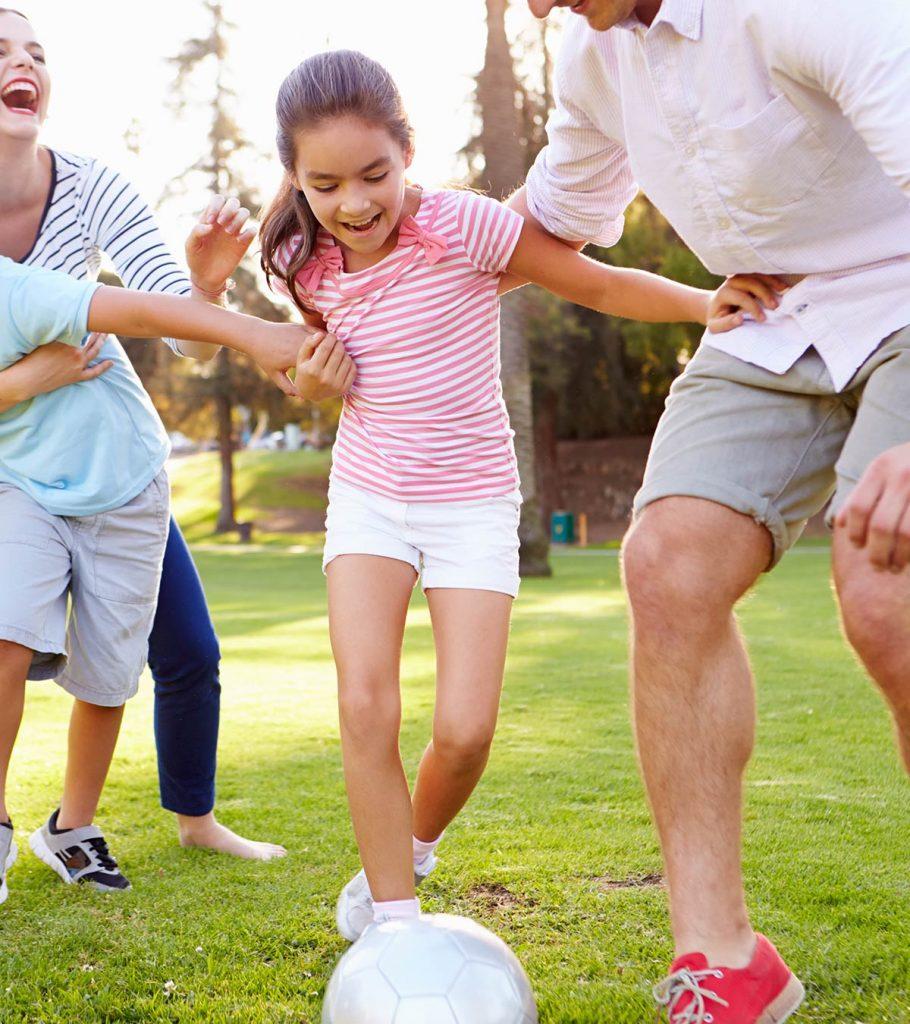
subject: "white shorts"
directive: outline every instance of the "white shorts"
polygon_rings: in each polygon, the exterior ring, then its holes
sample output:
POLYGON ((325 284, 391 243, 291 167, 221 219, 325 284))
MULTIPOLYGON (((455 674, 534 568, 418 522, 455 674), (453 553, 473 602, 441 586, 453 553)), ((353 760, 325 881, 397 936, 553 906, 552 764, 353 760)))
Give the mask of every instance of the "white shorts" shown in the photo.
POLYGON ((518 531, 521 497, 518 492, 504 496, 461 502, 404 503, 363 490, 345 482, 332 480, 329 490, 323 569, 336 557, 347 554, 366 554, 396 559, 410 564, 421 578, 423 589, 444 588, 486 590, 500 592, 515 597, 519 588, 519 546, 518 531))

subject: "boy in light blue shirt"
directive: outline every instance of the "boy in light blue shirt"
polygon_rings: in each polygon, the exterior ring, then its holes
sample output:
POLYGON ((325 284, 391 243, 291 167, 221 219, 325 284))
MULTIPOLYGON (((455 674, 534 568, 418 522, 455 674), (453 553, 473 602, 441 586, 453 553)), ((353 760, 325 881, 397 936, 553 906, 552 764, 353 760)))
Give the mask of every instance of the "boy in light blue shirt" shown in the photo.
MULTIPOLYGON (((169 491, 164 465, 170 449, 164 428, 118 341, 108 338, 101 355, 113 365, 103 375, 39 395, 0 414, 0 838, 0 904, 7 898, 6 871, 17 855, 5 797, 6 773, 22 713, 26 679, 53 679, 75 698, 69 736, 69 758, 61 805, 29 839, 32 850, 67 883, 81 882, 106 891, 130 888, 93 820, 118 736, 125 701, 135 693, 145 663, 169 521, 169 491)), ((253 356, 274 378, 292 365, 305 336, 301 327, 268 323, 187 298, 133 292, 75 280, 64 274, 23 266, 0 256, 0 370, 53 340, 81 347, 89 331, 143 337, 167 336, 230 346, 253 356)))
MULTIPOLYGON (((101 353, 114 364, 102 377, 42 394, 0 416, 0 482, 17 486, 54 515, 79 516, 101 513, 119 507, 142 491, 158 474, 170 454, 166 431, 118 341, 109 339, 101 353)), ((1 260, 0 269, 0 369, 5 369, 39 346, 55 340, 80 348, 85 338, 92 299, 101 285, 1 260)))

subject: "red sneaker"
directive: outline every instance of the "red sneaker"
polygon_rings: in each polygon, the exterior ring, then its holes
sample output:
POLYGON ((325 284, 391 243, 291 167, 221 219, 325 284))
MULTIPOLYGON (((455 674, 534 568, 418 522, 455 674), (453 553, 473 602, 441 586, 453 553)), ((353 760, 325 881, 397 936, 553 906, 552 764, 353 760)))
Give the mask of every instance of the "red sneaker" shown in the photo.
POLYGON ((805 993, 801 983, 786 965, 773 945, 763 935, 758 935, 755 952, 748 966, 741 969, 709 966, 706 957, 701 953, 686 954, 673 962, 669 976, 654 988, 654 996, 660 1008, 666 1008, 670 1024, 779 1024, 789 1018, 801 1004, 805 993))

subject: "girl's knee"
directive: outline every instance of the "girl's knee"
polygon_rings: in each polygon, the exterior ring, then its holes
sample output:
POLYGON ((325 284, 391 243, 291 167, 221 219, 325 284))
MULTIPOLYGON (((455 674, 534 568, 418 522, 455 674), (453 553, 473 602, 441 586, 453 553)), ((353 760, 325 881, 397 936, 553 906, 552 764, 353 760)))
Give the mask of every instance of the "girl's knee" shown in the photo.
POLYGON ((435 754, 457 770, 469 770, 485 763, 489 755, 495 732, 495 722, 478 722, 472 722, 436 724, 433 735, 433 746, 435 754))
POLYGON ((397 693, 385 693, 383 688, 371 684, 371 680, 342 680, 339 685, 339 716, 343 732, 359 744, 383 744, 397 739, 400 722, 400 702, 397 693))

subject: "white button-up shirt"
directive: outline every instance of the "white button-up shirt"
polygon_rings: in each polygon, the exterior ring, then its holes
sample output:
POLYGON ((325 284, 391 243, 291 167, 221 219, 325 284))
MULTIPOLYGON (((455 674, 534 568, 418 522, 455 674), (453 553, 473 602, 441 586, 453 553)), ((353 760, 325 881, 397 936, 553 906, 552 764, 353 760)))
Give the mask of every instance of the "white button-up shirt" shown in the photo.
POLYGON ((665 0, 650 28, 633 18, 606 32, 594 32, 580 16, 571 16, 556 67, 557 107, 548 124, 548 141, 527 178, 527 202, 532 213, 548 231, 563 238, 613 245, 623 232, 623 213, 640 186, 709 270, 722 275, 744 272, 805 275, 763 324, 749 322, 725 335, 705 335, 708 344, 782 374, 811 346, 816 346, 839 390, 887 335, 910 323, 910 1, 882 0, 870 5, 850 0, 665 0))

